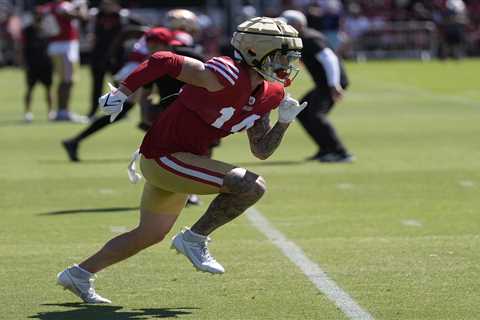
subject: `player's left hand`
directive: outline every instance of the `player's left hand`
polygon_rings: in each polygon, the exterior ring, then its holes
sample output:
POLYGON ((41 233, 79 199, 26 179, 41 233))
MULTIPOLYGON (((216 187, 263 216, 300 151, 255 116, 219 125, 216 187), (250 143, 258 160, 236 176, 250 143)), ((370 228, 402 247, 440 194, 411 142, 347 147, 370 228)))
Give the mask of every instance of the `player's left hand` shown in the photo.
POLYGON ((280 103, 278 108, 279 116, 278 121, 281 123, 291 123, 302 110, 306 107, 308 103, 304 102, 300 105, 298 101, 290 96, 287 92, 284 98, 280 103))
POLYGON ((110 115, 110 122, 113 122, 120 112, 122 111, 124 102, 129 98, 123 92, 119 90, 109 83, 108 82, 110 92, 104 95, 99 98, 99 105, 105 114, 110 115))

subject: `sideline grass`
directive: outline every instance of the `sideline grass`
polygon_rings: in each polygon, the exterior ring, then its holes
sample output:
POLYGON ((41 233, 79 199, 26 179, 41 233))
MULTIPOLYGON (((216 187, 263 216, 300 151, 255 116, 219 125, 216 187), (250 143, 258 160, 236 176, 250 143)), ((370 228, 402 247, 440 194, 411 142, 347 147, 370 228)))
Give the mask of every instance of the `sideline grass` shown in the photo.
MULTIPOLYGON (((267 161, 257 161, 249 154, 245 135, 238 135, 227 138, 215 158, 246 166, 266 177, 270 191, 257 207, 278 229, 295 242, 362 306, 377 319, 480 319, 479 215, 480 159, 480 95, 474 77, 480 70, 480 60, 455 63, 385 62, 347 65, 353 83, 346 98, 333 112, 332 118, 346 143, 359 159, 353 165, 323 165, 301 161, 316 151, 299 126, 294 124, 277 153, 267 161), (418 221, 419 226, 405 225, 406 220, 418 221)), ((1 69, 0 74, 1 99, 0 120, 1 169, 0 174, 0 268, 2 312, 0 319, 150 319, 175 317, 189 319, 345 319, 344 315, 329 301, 270 243, 242 217, 215 234, 212 251, 228 270, 223 277, 215 277, 195 272, 185 259, 168 250, 167 241, 101 273, 98 280, 98 290, 114 302, 113 306, 92 307, 79 304, 74 296, 54 286, 55 275, 67 265, 78 261, 98 248, 113 235, 112 228, 135 226, 141 186, 131 186, 127 181, 125 169, 130 153, 139 143, 142 133, 136 129, 136 111, 126 120, 82 144, 80 164, 70 164, 60 146, 60 140, 80 130, 81 125, 47 123, 40 87, 35 94, 35 122, 28 126, 20 122, 23 76, 19 71, 1 69)), ((86 113, 89 87, 88 70, 84 69, 74 95, 73 109, 86 113)), ((173 230, 192 223, 206 207, 209 198, 205 198, 203 207, 185 210, 173 230)), ((298 96, 312 85, 304 73, 291 90, 298 96)))

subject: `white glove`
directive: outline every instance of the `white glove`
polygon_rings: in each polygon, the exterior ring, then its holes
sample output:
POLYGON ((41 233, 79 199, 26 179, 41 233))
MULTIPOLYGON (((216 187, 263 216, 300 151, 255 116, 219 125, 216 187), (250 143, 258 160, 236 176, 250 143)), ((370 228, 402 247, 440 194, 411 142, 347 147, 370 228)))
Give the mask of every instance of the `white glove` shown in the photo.
POLYGON ((287 93, 284 98, 280 103, 278 108, 279 116, 278 121, 281 123, 291 123, 302 110, 306 107, 308 103, 304 102, 300 106, 298 101, 292 97, 287 93))
POLYGON ((108 84, 110 91, 109 93, 105 94, 99 98, 99 105, 105 114, 110 115, 110 122, 113 122, 120 112, 122 111, 124 102, 129 98, 122 92, 109 83, 108 84))

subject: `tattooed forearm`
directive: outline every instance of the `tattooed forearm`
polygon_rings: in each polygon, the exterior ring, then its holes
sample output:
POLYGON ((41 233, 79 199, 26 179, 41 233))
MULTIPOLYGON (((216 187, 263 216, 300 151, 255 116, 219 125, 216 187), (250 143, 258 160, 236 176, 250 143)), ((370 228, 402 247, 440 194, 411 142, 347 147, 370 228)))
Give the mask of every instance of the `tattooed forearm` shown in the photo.
POLYGON ((205 213, 192 227, 191 230, 199 234, 208 235, 216 229, 234 219, 240 215, 249 207, 259 200, 265 192, 266 188, 264 179, 253 173, 240 168, 236 168, 227 174, 224 179, 224 189, 226 193, 221 193, 214 199, 205 213))
POLYGON ((277 122, 273 128, 270 128, 269 124, 262 117, 261 121, 257 121, 257 123, 248 131, 250 143, 251 150, 254 155, 260 159, 266 159, 271 156, 280 144, 288 126, 289 125, 277 122))

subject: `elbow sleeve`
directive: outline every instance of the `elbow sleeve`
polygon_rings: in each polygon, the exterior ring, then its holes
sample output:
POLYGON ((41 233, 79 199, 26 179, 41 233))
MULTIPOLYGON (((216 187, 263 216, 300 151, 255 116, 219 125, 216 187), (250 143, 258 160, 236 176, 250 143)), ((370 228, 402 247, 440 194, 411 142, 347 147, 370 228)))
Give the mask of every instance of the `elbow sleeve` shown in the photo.
POLYGON ((316 58, 322 65, 325 71, 328 85, 331 87, 335 86, 335 87, 340 85, 340 64, 338 59, 334 52, 330 48, 326 48, 316 54, 316 58))

